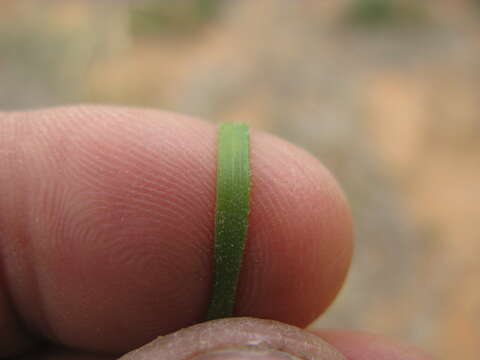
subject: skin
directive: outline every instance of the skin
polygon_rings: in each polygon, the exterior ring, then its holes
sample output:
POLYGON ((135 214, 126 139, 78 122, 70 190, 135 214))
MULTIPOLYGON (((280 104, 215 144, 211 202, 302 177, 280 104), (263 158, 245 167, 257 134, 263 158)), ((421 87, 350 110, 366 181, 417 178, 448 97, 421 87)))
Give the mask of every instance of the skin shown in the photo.
POLYGON ((84 360, 113 359, 163 335, 151 344, 125 356, 127 360, 186 359, 196 355, 218 359, 233 359, 231 350, 245 349, 251 336, 270 350, 267 358, 276 359, 292 354, 302 359, 349 360, 381 359, 398 360, 426 360, 427 356, 392 342, 361 334, 333 331, 314 333, 301 330, 322 313, 333 300, 343 283, 351 260, 352 242, 351 218, 343 194, 328 171, 308 153, 276 137, 257 131, 251 131, 252 186, 250 223, 235 312, 237 316, 274 319, 278 322, 247 318, 201 324, 173 335, 168 334, 203 321, 208 304, 211 286, 215 190, 216 127, 208 123, 176 114, 138 109, 95 107, 76 107, 0 114, 0 152, 2 159, 0 180, 0 357, 22 354, 24 359, 67 359, 84 360), (209 341, 202 343, 198 334, 210 334, 209 341), (201 352, 214 351, 211 356, 201 352))

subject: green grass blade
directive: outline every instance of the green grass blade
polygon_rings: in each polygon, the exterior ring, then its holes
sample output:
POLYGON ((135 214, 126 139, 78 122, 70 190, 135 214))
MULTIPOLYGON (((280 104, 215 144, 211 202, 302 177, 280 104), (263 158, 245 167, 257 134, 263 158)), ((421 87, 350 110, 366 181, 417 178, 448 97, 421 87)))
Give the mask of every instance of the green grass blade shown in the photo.
POLYGON ((232 316, 235 303, 237 285, 244 251, 247 233, 251 182, 251 176, 249 156, 249 134, 248 125, 241 123, 225 123, 220 125, 218 137, 217 171, 215 232, 215 245, 214 252, 215 264, 213 290, 210 306, 206 317, 210 320, 232 316))

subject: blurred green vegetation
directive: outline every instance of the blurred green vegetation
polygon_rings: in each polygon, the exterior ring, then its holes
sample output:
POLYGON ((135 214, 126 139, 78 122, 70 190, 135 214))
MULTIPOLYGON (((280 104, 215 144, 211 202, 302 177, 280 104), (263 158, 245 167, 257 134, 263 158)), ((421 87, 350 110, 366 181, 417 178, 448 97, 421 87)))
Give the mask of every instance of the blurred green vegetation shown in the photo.
POLYGON ((405 1, 399 0, 353 0, 347 10, 347 19, 350 24, 366 27, 376 28, 397 25, 416 24, 420 24, 425 22, 427 18, 427 14, 425 9, 420 2, 405 1))
POLYGON ((133 3, 130 9, 130 22, 133 35, 143 36, 147 36, 176 33, 177 34, 191 33, 197 30, 203 25, 207 23, 215 17, 223 0, 180 0, 175 2, 167 1, 148 1, 133 3))

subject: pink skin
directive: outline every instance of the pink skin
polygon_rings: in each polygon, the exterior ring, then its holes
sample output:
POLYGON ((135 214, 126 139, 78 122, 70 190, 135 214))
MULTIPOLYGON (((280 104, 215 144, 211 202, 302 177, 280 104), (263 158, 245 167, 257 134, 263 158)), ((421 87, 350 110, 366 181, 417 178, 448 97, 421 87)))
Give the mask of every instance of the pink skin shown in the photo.
POLYGON ((259 353, 264 356, 259 360, 291 360, 295 359, 310 360, 346 360, 343 356, 331 346, 317 336, 295 327, 274 321, 249 318, 233 318, 219 320, 190 327, 174 334, 159 338, 147 345, 122 357, 120 360, 137 360, 142 358, 146 359, 193 360, 232 359, 239 358, 236 354, 241 354, 245 357, 260 357, 254 354, 259 353), (199 345, 198 339, 203 339, 199 345))
MULTIPOLYGON (((96 107, 79 107, 0 115, 0 151, 3 161, 0 171, 0 265, 0 356, 26 351, 37 336, 55 343, 84 351, 119 354, 128 351, 162 335, 203 320, 210 293, 215 186, 216 128, 211 124, 175 114, 135 109, 96 107)), ((322 313, 335 297, 345 277, 351 257, 351 220, 344 197, 330 174, 309 154, 275 137, 253 130, 251 137, 253 183, 248 244, 240 282, 236 314, 269 318, 304 327, 322 313)), ((54 359, 98 359, 100 355, 74 355, 65 350, 58 350, 43 358, 54 359)))

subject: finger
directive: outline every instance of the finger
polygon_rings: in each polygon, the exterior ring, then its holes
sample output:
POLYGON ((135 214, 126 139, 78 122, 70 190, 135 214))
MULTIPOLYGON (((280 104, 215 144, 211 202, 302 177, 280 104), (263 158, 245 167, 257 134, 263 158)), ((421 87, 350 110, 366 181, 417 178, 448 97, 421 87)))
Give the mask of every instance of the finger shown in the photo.
POLYGON ((371 334, 350 331, 330 330, 312 330, 312 331, 337 349, 350 360, 362 360, 366 359, 387 360, 432 360, 432 357, 420 350, 410 345, 400 343, 384 337, 371 334))
POLYGON ((313 360, 346 360, 340 353, 316 336, 299 328, 275 321, 250 318, 234 318, 213 321, 196 325, 157 339, 141 348, 124 356, 119 360, 154 360, 158 359, 181 360, 292 360, 298 359, 313 360))
MULTIPOLYGON (((26 329, 58 343, 81 349, 115 352, 133 349, 157 336, 203 320, 211 291, 215 188, 216 128, 211 124, 177 115, 153 111, 97 107, 93 108, 67 108, 5 115, 0 122, 0 150, 5 161, 0 173, 0 224, 4 287, 12 305, 8 311, 16 313, 26 329)), ((251 133, 252 192, 249 237, 238 295, 237 314, 271 318, 302 326, 313 320, 331 302, 341 285, 347 270, 351 253, 351 231, 348 211, 340 191, 326 170, 307 153, 274 137, 258 132, 251 133)))

